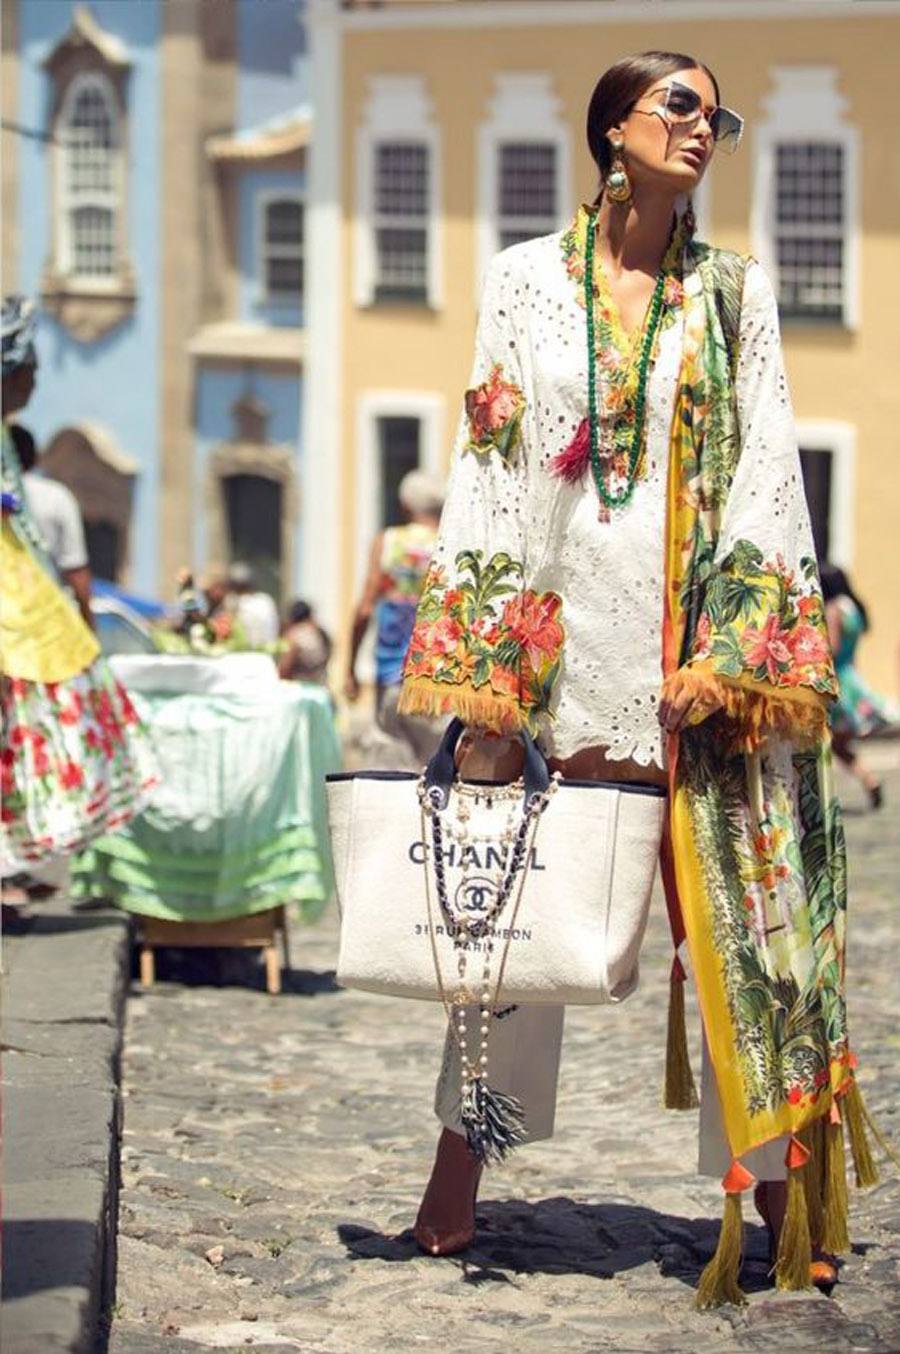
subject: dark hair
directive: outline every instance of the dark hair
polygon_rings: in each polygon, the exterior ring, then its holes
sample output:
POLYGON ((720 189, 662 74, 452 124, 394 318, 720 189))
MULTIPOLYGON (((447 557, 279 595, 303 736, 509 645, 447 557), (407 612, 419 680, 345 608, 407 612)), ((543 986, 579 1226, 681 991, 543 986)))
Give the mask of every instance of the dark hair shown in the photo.
POLYGON ((291 605, 288 612, 288 619, 291 624, 300 624, 310 619, 312 615, 312 609, 307 601, 300 599, 296 599, 291 605))
POLYGON ((847 575, 843 569, 824 560, 819 566, 823 597, 826 603, 831 601, 841 596, 849 597, 861 613, 865 631, 869 629, 869 620, 867 610, 864 604, 854 591, 847 575))
POLYGON ((686 54, 661 51, 649 51, 623 58, 605 71, 596 84, 588 106, 587 121, 587 138, 589 149, 600 173, 601 181, 605 181, 611 166, 611 147, 606 134, 610 128, 625 118, 635 103, 654 82, 682 70, 697 69, 704 71, 713 83, 717 103, 721 101, 718 83, 712 72, 705 64, 686 54))
POLYGON ((19 460, 23 473, 27 473, 33 469, 37 459, 37 454, 35 440, 30 431, 21 424, 14 423, 7 426, 8 430, 19 460))

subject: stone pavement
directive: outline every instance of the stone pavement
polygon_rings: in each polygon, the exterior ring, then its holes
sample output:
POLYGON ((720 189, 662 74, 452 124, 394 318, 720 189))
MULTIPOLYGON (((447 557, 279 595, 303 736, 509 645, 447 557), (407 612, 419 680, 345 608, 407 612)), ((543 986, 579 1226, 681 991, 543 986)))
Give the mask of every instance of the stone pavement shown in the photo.
MULTIPOLYGON (((434 1261, 419 1254, 408 1233, 437 1134, 430 1103, 443 1029, 439 1009, 333 989, 337 925, 333 912, 317 929, 293 934, 294 973, 284 996, 268 998, 253 960, 169 954, 149 995, 132 988, 127 1019, 118 1285, 110 1348, 113 1354, 190 1354, 199 1349, 379 1354, 439 1346, 456 1354, 666 1351, 831 1351, 900 1351, 900 1184, 895 1173, 852 1205, 854 1247, 835 1295, 777 1295, 766 1285, 763 1229, 749 1226, 748 1307, 703 1314, 692 1310, 695 1280, 715 1244, 721 1200, 717 1184, 695 1177, 696 1116, 659 1109, 668 955, 664 910, 658 906, 647 938, 642 988, 622 1008, 572 1009, 568 1016, 556 1140, 522 1150, 512 1163, 487 1175, 478 1209, 479 1239, 466 1256, 434 1261)), ((880 815, 848 813, 853 914, 849 955, 851 1013, 864 1090, 884 1129, 900 1143, 898 1072, 897 894, 900 875, 900 765, 896 749, 885 750, 888 807, 880 815)))
POLYGON ((4 1006, 3 1017, 4 1213, 2 1346, 5 1354, 50 1354, 58 1349, 93 1354, 102 1338, 101 1319, 115 1284, 115 1235, 119 1097, 117 1088, 122 1016, 130 944, 128 917, 110 910, 74 913, 61 892, 49 903, 27 908, 23 924, 3 940, 4 1006))

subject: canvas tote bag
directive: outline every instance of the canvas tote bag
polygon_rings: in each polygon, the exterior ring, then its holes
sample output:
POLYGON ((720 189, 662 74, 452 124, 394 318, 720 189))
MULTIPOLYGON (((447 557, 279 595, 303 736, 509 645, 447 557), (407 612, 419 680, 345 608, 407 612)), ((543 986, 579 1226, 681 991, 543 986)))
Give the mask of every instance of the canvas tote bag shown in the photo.
POLYGON ((328 811, 341 925, 337 979, 340 985, 388 995, 444 1002, 449 1008, 467 998, 483 1002, 478 986, 489 969, 493 1010, 500 1003, 596 1004, 624 999, 637 985, 639 951, 647 920, 663 824, 665 791, 652 786, 551 779, 544 756, 526 733, 524 777, 512 787, 460 781, 453 755, 464 725, 454 718, 424 774, 376 771, 327 776, 328 811))

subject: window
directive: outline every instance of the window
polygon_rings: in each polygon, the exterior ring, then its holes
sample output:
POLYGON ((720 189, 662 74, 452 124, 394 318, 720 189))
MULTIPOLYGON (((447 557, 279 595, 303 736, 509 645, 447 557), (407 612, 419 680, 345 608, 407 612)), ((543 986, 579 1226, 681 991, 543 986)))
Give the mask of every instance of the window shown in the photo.
POLYGON ((356 134, 356 214, 354 226, 354 302, 362 308, 386 301, 438 308, 442 305, 441 137, 425 80, 419 75, 373 75, 356 134))
POLYGON ((39 61, 47 75, 47 116, 52 136, 45 161, 49 178, 49 249, 39 285, 43 308, 80 343, 94 343, 133 314, 137 298, 137 279, 128 254, 127 224, 129 87, 132 64, 125 42, 116 34, 102 29, 86 4, 67 5, 71 26, 39 61))
POLYGON ((832 453, 830 449, 819 447, 814 448, 800 447, 800 456, 805 492, 810 515, 816 554, 819 560, 829 559, 831 546, 830 533, 830 521, 832 509, 832 453))
POLYGON ((776 148, 776 204, 775 239, 779 307, 784 318, 841 319, 844 307, 843 284, 845 207, 844 202, 844 152, 841 144, 810 142, 780 143, 776 148))
POLYGON ((116 273, 117 257, 116 242, 120 192, 119 188, 118 121, 114 96, 105 78, 93 73, 76 79, 69 91, 66 108, 60 124, 62 154, 60 195, 61 223, 60 242, 64 274, 81 278, 110 279, 116 273))
POLYGON ((499 148, 498 234, 500 249, 532 238, 553 232, 556 228, 557 176, 557 150, 553 144, 520 142, 501 144, 499 148))
POLYGON ((552 73, 537 71, 497 73, 486 116, 478 131, 477 243, 475 285, 479 299, 486 267, 497 250, 558 230, 571 216, 573 197, 569 128, 552 73))
POLYGON ((399 524, 404 519, 398 492, 401 480, 410 471, 418 468, 420 463, 420 436, 421 424, 419 418, 403 416, 387 416, 378 418, 379 473, 381 522, 382 527, 399 524))
POLYGON ((854 516, 856 505, 855 459, 856 433, 854 425, 839 420, 798 418, 796 424, 804 486, 817 557, 847 567, 852 567, 854 555, 854 516))
POLYGON ((302 300, 304 284, 304 206, 300 199, 292 197, 271 198, 264 203, 263 220, 263 282, 266 300, 277 303, 299 304, 302 300))
POLYGON ((375 300, 427 301, 428 267, 429 157, 427 146, 410 142, 392 142, 375 145, 375 197, 373 225, 375 234, 376 264, 375 300))
POLYGON ((850 103, 841 90, 837 67, 798 65, 772 68, 770 92, 764 97, 763 116, 753 137, 754 171, 751 200, 751 250, 772 277, 783 321, 820 325, 840 325, 853 330, 860 322, 860 247, 859 130, 849 119, 850 103))

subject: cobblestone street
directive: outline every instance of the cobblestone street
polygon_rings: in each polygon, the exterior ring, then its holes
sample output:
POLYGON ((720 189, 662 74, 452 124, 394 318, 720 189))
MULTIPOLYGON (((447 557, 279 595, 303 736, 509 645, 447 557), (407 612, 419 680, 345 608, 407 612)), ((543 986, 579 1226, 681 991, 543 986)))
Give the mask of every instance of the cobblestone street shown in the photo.
MULTIPOLYGON (((431 1103, 443 1032, 440 1009, 334 989, 337 921, 333 908, 318 928, 292 932, 292 972, 282 997, 265 996, 261 970, 251 958, 174 951, 160 956, 157 985, 147 994, 134 984, 129 1001, 123 1080, 125 1097, 117 1293, 110 1340, 113 1354, 183 1353, 205 1348, 357 1354, 439 1347, 460 1354, 515 1348, 516 1354, 604 1351, 890 1351, 900 1350, 900 1180, 888 1169, 881 1186, 851 1202, 853 1247, 834 1295, 776 1295, 767 1283, 763 1228, 749 1226, 748 1307, 701 1314, 692 1309, 696 1278, 715 1244, 722 1201, 717 1184, 695 1176, 696 1116, 659 1109, 663 1064, 669 944, 661 900, 645 945, 642 987, 622 1008, 574 1009, 568 1013, 556 1140, 522 1150, 507 1167, 489 1172, 481 1192, 478 1242, 465 1256, 435 1261, 420 1255, 409 1233, 437 1134, 431 1103)), ((859 789, 845 784, 851 877, 849 976, 851 1026, 868 1104, 893 1142, 900 1142, 898 1072, 900 999, 896 955, 900 861, 900 768, 896 747, 871 749, 885 773, 887 807, 879 814, 861 814, 859 789)))

